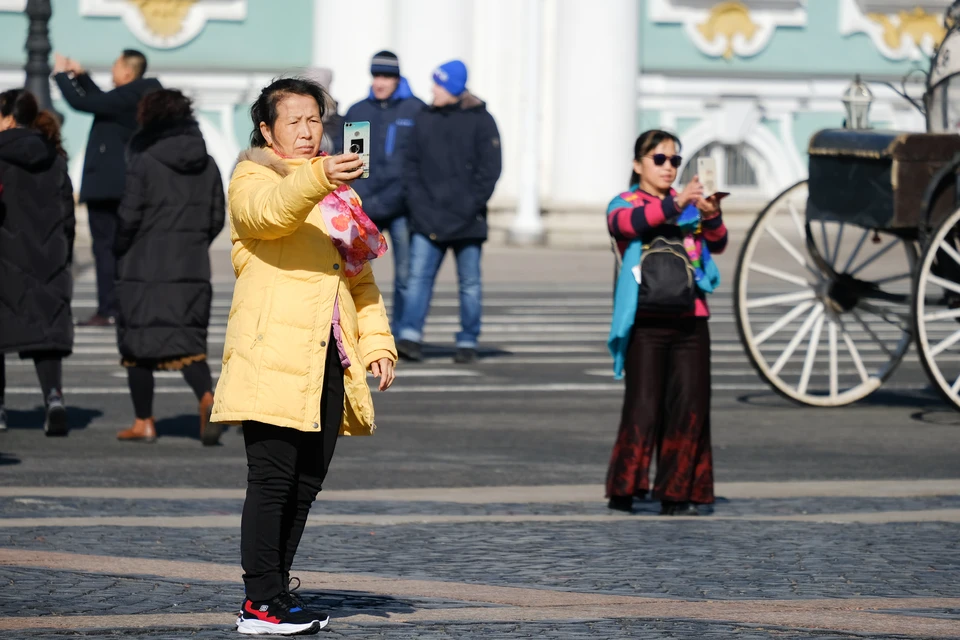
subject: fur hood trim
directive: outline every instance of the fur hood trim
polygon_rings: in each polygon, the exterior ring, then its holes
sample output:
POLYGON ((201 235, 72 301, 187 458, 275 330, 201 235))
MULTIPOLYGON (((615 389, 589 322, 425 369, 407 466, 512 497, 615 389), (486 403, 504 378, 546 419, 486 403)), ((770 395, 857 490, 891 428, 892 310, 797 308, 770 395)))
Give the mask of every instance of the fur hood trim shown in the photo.
POLYGON ((282 177, 285 177, 292 173, 293 168, 275 153, 268 148, 252 147, 241 152, 238 157, 237 164, 244 161, 249 161, 272 170, 282 177))

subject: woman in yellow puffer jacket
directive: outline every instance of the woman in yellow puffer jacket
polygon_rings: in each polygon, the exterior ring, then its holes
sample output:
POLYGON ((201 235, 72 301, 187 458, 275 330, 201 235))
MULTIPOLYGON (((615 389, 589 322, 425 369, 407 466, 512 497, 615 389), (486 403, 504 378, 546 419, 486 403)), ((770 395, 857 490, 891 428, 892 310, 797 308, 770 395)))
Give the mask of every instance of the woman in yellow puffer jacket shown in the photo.
POLYGON ((320 85, 296 78, 279 80, 265 88, 250 110, 255 128, 251 149, 242 154, 228 191, 233 246, 232 259, 237 279, 225 340, 223 366, 215 398, 213 422, 242 424, 248 463, 248 485, 241 526, 241 553, 246 596, 237 624, 240 632, 279 634, 310 632, 326 625, 327 617, 308 610, 289 588, 289 572, 310 509, 328 469, 338 435, 370 435, 375 428, 372 398, 367 383, 367 370, 380 379, 380 391, 392 385, 397 355, 385 308, 368 262, 387 250, 382 237, 359 207, 359 200, 347 184, 363 173, 358 155, 318 157, 327 96, 320 85))

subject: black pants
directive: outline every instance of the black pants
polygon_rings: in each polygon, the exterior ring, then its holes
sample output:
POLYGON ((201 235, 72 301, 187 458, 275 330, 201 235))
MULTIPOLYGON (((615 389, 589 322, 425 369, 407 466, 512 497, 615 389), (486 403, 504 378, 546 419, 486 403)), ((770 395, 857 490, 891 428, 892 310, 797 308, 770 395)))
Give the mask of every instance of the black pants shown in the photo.
POLYGON ((113 251, 118 224, 118 216, 119 200, 95 200, 87 203, 89 224, 92 238, 92 248, 95 261, 98 303, 97 314, 104 317, 116 316, 117 311, 114 290, 117 261, 113 251))
MULTIPOLYGON (((128 383, 137 419, 147 419, 153 416, 154 378, 153 369, 135 366, 128 368, 128 383)), ((184 367, 180 372, 199 400, 207 393, 212 391, 212 376, 207 361, 203 360, 194 362, 184 367)))
MULTIPOLYGON (((33 359, 45 403, 52 392, 62 392, 62 354, 54 352, 32 352, 23 354, 20 357, 33 359)), ((3 406, 6 386, 5 371, 5 356, 0 353, 0 406, 3 406)))
POLYGON ((288 589, 289 575, 311 506, 321 488, 334 451, 342 418, 345 397, 344 372, 337 355, 336 342, 331 337, 326 363, 325 380, 320 402, 321 424, 317 432, 308 432, 256 422, 244 422, 243 429, 248 465, 248 484, 241 525, 241 558, 246 597, 255 602, 268 600, 288 589))

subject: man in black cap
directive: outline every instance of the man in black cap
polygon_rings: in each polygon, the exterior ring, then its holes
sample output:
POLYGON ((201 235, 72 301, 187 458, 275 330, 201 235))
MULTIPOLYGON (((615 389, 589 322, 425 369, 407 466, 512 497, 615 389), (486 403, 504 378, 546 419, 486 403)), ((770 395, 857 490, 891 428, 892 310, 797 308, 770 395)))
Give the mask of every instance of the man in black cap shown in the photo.
POLYGON ((398 57, 390 51, 381 51, 374 55, 371 63, 372 85, 369 96, 351 107, 344 118, 348 122, 368 121, 371 125, 370 175, 368 179, 354 181, 352 185, 362 199, 364 210, 379 227, 389 233, 395 268, 392 314, 394 329, 402 316, 409 271, 409 251, 410 237, 405 200, 404 181, 406 149, 411 139, 416 114, 425 107, 424 103, 414 96, 405 78, 401 77, 398 57))

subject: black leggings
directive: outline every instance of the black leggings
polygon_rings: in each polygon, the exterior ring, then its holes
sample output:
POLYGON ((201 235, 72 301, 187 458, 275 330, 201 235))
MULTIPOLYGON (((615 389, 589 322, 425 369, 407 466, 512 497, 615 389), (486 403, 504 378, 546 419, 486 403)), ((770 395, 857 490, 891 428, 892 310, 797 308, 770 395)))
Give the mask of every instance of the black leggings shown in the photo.
POLYGON ((315 431, 303 431, 256 422, 244 422, 243 429, 248 467, 248 483, 241 524, 241 561, 247 598, 255 602, 267 601, 287 589, 290 571, 312 504, 320 490, 334 452, 342 418, 345 398, 344 373, 337 354, 336 343, 331 335, 325 369, 325 379, 320 401, 320 423, 315 431))
MULTIPOLYGON (((28 354, 22 354, 22 357, 32 357, 44 399, 46 402, 52 392, 62 393, 62 356, 58 353, 32 352, 28 354)), ((5 370, 5 360, 4 355, 0 353, 0 406, 4 405, 4 398, 6 385, 5 370)))
MULTIPOLYGON (((137 419, 149 419, 153 414, 154 377, 152 368, 135 367, 128 367, 128 382, 137 419)), ((180 371, 199 401, 206 393, 212 392, 212 377, 207 361, 203 360, 191 363, 180 371)))

